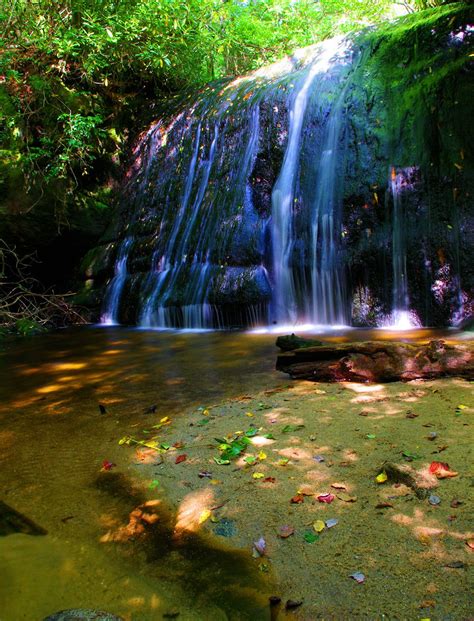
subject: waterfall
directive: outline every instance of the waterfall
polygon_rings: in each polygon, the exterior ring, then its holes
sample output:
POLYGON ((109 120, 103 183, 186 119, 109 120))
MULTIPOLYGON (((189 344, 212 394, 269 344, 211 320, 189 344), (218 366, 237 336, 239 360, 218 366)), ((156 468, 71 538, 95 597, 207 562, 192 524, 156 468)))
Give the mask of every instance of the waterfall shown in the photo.
POLYGON ((127 263, 129 251, 133 241, 132 237, 126 237, 123 241, 119 249, 115 266, 115 274, 108 286, 104 302, 104 312, 101 317, 101 323, 108 325, 114 325, 118 323, 119 319, 120 300, 122 292, 127 276, 127 263))
POLYGON ((392 312, 390 320, 391 327, 398 329, 408 329, 414 326, 410 315, 409 306, 407 267, 406 236, 406 221, 402 199, 403 171, 397 173, 396 167, 391 167, 389 182, 393 208, 392 215, 392 262, 393 278, 392 301, 392 312))
POLYGON ((311 322, 328 325, 345 323, 346 315, 343 276, 337 264, 339 233, 335 228, 339 225, 337 192, 336 185, 341 183, 336 174, 339 152, 338 147, 343 119, 343 107, 346 90, 343 80, 338 80, 338 73, 347 63, 348 42, 340 37, 325 42, 301 79, 294 96, 290 102, 288 140, 281 170, 272 192, 272 237, 274 294, 273 298, 274 316, 277 323, 311 322), (314 202, 312 209, 310 262, 311 288, 296 282, 298 267, 294 265, 295 226, 295 192, 298 174, 301 166, 300 152, 302 128, 308 103, 315 80, 313 107, 322 106, 329 93, 343 85, 343 89, 329 116, 320 144, 314 145, 315 159, 320 151, 315 185, 308 202, 314 202), (303 313, 302 308, 308 309, 308 300, 312 300, 310 312, 303 313))
MULTIPOLYGON (((87 271, 98 293, 106 283, 102 322, 115 324, 120 318, 147 328, 211 329, 249 326, 275 330, 354 325, 391 325, 402 329, 432 318, 440 324, 472 308, 466 283, 464 254, 451 248, 464 238, 459 234, 467 213, 467 192, 461 189, 464 150, 460 149, 456 186, 435 189, 432 202, 421 176, 421 170, 433 189, 436 157, 423 150, 412 134, 419 125, 419 135, 427 135, 418 108, 399 125, 398 97, 405 82, 401 81, 395 97, 390 76, 379 69, 387 61, 370 30, 357 36, 338 37, 298 51, 275 64, 234 79, 223 79, 202 87, 193 103, 180 104, 143 132, 137 142, 122 187, 120 209, 97 252, 91 254, 87 271), (446 227, 445 196, 452 192, 458 215, 446 227), (433 220, 432 235, 423 238, 426 219, 433 220), (413 166, 393 168, 390 163, 410 161, 413 166), (114 234, 122 240, 118 248, 109 242, 114 234), (365 291, 363 310, 357 292, 365 291), (426 294, 421 312, 421 287, 426 294)), ((414 64, 407 83, 418 84, 414 64)), ((428 42, 423 41, 425 60, 431 62, 428 42)))

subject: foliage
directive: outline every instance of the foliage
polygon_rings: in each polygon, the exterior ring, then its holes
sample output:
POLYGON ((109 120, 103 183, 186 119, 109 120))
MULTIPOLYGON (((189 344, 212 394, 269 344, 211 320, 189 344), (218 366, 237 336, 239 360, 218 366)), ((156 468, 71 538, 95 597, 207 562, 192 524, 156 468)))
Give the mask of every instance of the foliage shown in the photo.
MULTIPOLYGON (((364 2, 349 0, 131 0, 0 0, 0 20, 3 43, 0 49, 0 190, 4 196, 13 196, 14 209, 29 210, 39 204, 54 204, 56 213, 64 214, 72 205, 83 209, 95 201, 90 191, 99 184, 107 184, 111 174, 118 169, 129 128, 140 114, 145 125, 151 114, 158 112, 154 101, 202 84, 212 79, 241 73, 272 61, 293 50, 339 33, 360 28, 389 16, 393 2, 386 0, 364 2)), ((442 0, 398 1, 412 8, 442 0)))

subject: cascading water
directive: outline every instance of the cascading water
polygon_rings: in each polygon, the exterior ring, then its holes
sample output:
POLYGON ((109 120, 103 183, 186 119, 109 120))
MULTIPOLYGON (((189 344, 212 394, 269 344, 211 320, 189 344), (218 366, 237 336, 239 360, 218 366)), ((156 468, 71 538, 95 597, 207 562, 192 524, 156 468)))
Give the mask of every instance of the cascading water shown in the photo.
POLYGON ((302 77, 290 104, 288 141, 281 170, 272 192, 272 243, 273 247, 274 317, 277 323, 308 322, 325 325, 344 324, 347 319, 347 304, 344 293, 343 275, 338 263, 340 231, 341 180, 337 175, 338 163, 343 155, 339 148, 343 123, 345 96, 348 83, 347 70, 350 65, 349 44, 346 39, 336 38, 323 43, 318 54, 302 77), (309 257, 309 283, 304 275, 298 278, 298 272, 306 266, 297 265, 294 256, 295 243, 296 188, 301 169, 301 136, 306 110, 312 94, 312 108, 324 110, 328 97, 336 97, 336 103, 332 106, 327 119, 321 118, 321 130, 317 143, 313 145, 314 166, 316 170, 315 184, 310 191, 302 194, 301 201, 310 212, 309 257))
POLYGON ((409 310, 408 278, 407 273, 406 227, 406 221, 401 193, 402 193, 403 173, 397 173, 396 167, 391 167, 390 174, 390 191, 392 199, 393 210, 392 221, 392 257, 393 285, 392 312, 390 320, 390 327, 397 329, 408 329, 414 326, 409 310))
POLYGON ((115 266, 115 274, 109 284, 104 301, 105 312, 101 317, 101 323, 108 325, 116 325, 119 321, 119 308, 121 295, 127 276, 127 263, 129 251, 133 241, 132 237, 128 237, 123 240, 119 250, 115 266))

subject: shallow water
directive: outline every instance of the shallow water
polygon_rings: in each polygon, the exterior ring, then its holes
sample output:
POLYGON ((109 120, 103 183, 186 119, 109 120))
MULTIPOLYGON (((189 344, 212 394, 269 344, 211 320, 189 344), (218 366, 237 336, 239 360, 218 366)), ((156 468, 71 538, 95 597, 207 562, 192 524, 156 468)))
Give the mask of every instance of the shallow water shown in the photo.
MULTIPOLYGON (((182 417, 200 406, 205 407, 233 397, 289 384, 288 377, 274 371, 276 352, 273 335, 253 335, 238 333, 179 333, 146 331, 111 327, 62 331, 10 344, 0 357, 0 499, 48 531, 46 537, 17 534, 0 537, 0 621, 37 621, 58 610, 75 607, 105 609, 130 620, 159 619, 166 612, 180 612, 179 619, 270 619, 266 600, 272 593, 272 576, 259 574, 248 553, 216 545, 213 540, 200 535, 181 542, 172 537, 174 516, 162 505, 160 521, 144 545, 130 529, 132 511, 158 496, 140 474, 140 466, 118 442, 121 437, 147 427, 151 416, 144 411, 156 403, 155 423, 158 416, 182 417), (104 459, 117 464, 111 472, 100 472, 104 459), (98 404, 106 406, 106 414, 100 414, 98 404)), ((436 333, 425 331, 392 334, 376 331, 377 338, 429 338, 436 333)), ((340 341, 374 336, 367 331, 335 332, 325 338, 340 341)))

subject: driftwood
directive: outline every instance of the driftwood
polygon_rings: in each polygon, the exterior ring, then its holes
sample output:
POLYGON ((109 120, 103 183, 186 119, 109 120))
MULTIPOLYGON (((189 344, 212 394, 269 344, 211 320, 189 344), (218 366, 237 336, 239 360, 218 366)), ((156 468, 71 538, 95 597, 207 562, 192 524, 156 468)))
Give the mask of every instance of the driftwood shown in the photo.
POLYGON ((378 342, 374 341, 353 343, 318 345, 314 347, 307 346, 278 354, 276 369, 289 374, 292 378, 319 381, 377 381, 381 382, 404 381, 415 379, 427 379, 446 376, 455 376, 470 379, 474 379, 474 341, 468 341, 453 345, 440 340, 434 340, 426 344, 420 344, 396 342, 378 342))

